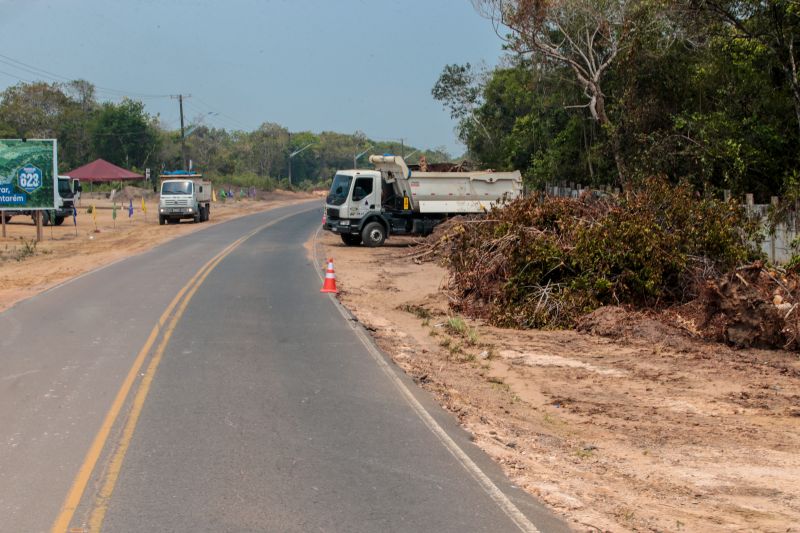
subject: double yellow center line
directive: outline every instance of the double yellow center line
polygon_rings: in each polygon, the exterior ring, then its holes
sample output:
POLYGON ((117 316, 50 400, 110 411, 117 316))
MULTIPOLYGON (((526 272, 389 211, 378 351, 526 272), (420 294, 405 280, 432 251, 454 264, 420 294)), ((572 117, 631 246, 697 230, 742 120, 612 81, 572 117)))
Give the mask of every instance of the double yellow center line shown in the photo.
POLYGON ((89 518, 89 532, 100 532, 107 509, 140 415, 157 369, 174 330, 184 313, 191 299, 208 276, 220 262, 244 242, 259 232, 297 214, 293 213, 279 218, 261 226, 229 245, 201 267, 197 272, 177 294, 160 317, 134 361, 85 457, 51 530, 52 533, 65 533, 79 505, 92 474, 106 446, 112 429, 124 407, 138 375, 150 352, 163 330, 161 341, 152 356, 131 404, 126 422, 119 441, 112 454, 89 518))

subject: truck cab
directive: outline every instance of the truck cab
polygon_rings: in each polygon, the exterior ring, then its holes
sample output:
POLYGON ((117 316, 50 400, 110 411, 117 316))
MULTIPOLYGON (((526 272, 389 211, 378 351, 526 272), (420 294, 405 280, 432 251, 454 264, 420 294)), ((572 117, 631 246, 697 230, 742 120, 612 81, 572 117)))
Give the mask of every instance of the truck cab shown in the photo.
POLYGON ((383 179, 380 172, 367 170, 346 170, 337 172, 326 200, 326 220, 324 229, 340 235, 346 245, 357 245, 363 242, 368 245, 381 245, 387 236, 388 223, 384 215, 383 200, 385 196, 383 179), (365 232, 365 227, 370 223, 370 229, 365 232))

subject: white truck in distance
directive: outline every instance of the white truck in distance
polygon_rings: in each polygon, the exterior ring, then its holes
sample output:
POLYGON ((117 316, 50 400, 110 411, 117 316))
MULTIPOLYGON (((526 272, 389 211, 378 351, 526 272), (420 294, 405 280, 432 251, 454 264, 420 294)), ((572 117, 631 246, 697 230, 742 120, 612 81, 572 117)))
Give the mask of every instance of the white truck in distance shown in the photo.
POLYGON ((161 175, 162 180, 161 184, 159 206, 159 222, 162 226, 166 223, 176 223, 183 219, 190 218, 196 223, 209 220, 212 191, 212 183, 202 179, 202 175, 197 174, 176 172, 161 175))
POLYGON ((485 213, 496 207, 501 199, 515 199, 523 193, 522 177, 519 171, 509 172, 478 171, 474 172, 425 172, 409 170, 402 157, 390 155, 372 155, 370 159, 376 170, 343 170, 336 173, 327 199, 323 229, 339 234, 346 245, 381 246, 390 235, 427 235, 441 222, 454 215, 485 213))

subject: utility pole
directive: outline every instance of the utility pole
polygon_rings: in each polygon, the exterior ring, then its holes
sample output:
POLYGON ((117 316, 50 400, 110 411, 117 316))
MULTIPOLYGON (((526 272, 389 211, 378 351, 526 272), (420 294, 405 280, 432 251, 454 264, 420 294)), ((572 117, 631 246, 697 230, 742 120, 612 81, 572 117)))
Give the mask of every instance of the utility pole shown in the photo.
POLYGON ((288 172, 289 190, 292 186, 292 158, 291 151, 292 153, 291 144, 291 133, 289 130, 288 135, 287 147, 289 151, 288 162, 288 172))
POLYGON ((179 94, 177 95, 172 95, 171 98, 179 100, 180 117, 181 137, 181 149, 183 165, 183 170, 188 170, 188 162, 185 143, 184 123, 183 100, 185 98, 190 98, 192 95, 185 95, 179 94))

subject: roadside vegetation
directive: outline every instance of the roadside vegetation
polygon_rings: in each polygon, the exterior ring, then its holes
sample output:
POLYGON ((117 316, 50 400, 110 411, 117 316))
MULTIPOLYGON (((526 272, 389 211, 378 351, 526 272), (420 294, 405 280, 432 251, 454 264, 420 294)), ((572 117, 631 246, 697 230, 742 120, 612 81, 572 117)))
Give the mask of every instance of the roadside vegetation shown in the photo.
MULTIPOLYGON (((142 102, 126 98, 118 103, 100 100, 94 85, 82 79, 66 83, 24 82, 8 88, 0 94, 0 138, 57 138, 59 143, 59 171, 66 172, 98 158, 140 172, 149 167, 155 172, 182 168, 180 130, 147 113, 142 102)), ((199 102, 187 100, 186 155, 199 170, 216 184, 263 190, 290 189, 308 190, 325 186, 337 169, 352 168, 354 156, 366 150, 378 153, 391 152, 402 153, 401 142, 384 142, 367 138, 363 133, 309 132, 292 132, 279 124, 265 123, 252 132, 240 127, 226 129, 207 125, 212 118, 221 115, 199 102), (288 155, 308 145, 307 149, 292 158, 292 184, 288 179, 288 155)), ((429 162, 447 161, 450 157, 443 149, 429 150, 406 145, 405 152, 426 156, 429 162)), ((230 117, 221 116, 228 124, 240 124, 230 117)), ((369 164, 363 157, 358 162, 361 166, 369 164)))
POLYGON ((798 347, 797 270, 765 265, 758 247, 763 235, 738 200, 723 201, 727 189, 735 200, 750 192, 762 204, 779 195, 785 200, 772 210, 771 223, 794 213, 800 193, 800 52, 800 9, 796 1, 704 0, 553 0, 474 0, 475 7, 503 32, 507 53, 497 68, 481 71, 469 65, 446 65, 431 92, 459 122, 458 132, 472 159, 493 170, 521 169, 530 191, 541 190, 545 184, 578 184, 593 188, 616 187, 620 194, 564 199, 528 195, 483 219, 461 220, 426 243, 417 258, 440 257, 449 268, 452 311, 489 320, 494 325, 522 328, 571 328, 586 323, 585 316, 608 307, 656 313, 679 309, 692 334, 744 346, 798 347))
POLYGON ((708 275, 719 275, 758 257, 754 244, 758 242, 758 226, 749 220, 742 206, 713 199, 697 199, 688 183, 673 187, 661 179, 647 181, 647 186, 624 197, 613 197, 568 199, 530 197, 513 202, 486 217, 455 222, 443 237, 427 246, 449 266, 456 310, 488 318, 496 325, 520 327, 570 327, 582 315, 604 305, 629 305, 639 307, 655 307, 683 303, 698 295, 698 280, 708 275))
POLYGON ((495 69, 480 69, 468 64, 445 65, 432 93, 459 122, 458 133, 468 149, 468 156, 486 167, 501 170, 520 169, 530 187, 539 188, 546 183, 570 182, 591 185, 632 186, 652 176, 663 176, 673 184, 686 180, 701 192, 733 191, 734 197, 753 192, 757 203, 768 203, 770 195, 784 196, 799 183, 800 144, 800 5, 794 0, 553 0, 473 0, 475 6, 506 40, 506 54, 495 69))

